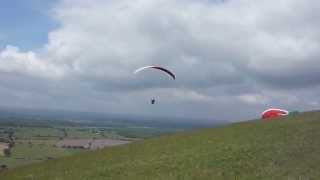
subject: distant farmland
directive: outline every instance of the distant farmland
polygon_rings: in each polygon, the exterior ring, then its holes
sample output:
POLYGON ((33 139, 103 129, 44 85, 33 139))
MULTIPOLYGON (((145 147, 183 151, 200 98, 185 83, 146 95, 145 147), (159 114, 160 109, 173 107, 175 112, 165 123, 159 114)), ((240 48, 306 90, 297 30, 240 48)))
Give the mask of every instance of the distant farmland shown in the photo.
MULTIPOLYGON (((116 145, 120 145, 141 139, 148 138, 168 132, 176 131, 181 129, 176 129, 169 126, 165 127, 162 123, 160 127, 147 127, 144 125, 140 127, 134 121, 131 125, 127 123, 117 122, 116 127, 113 122, 108 126, 108 122, 100 123, 100 126, 96 127, 92 126, 88 127, 87 124, 72 123, 72 122, 57 121, 35 120, 29 119, 25 121, 7 118, 3 119, 2 120, 0 115, 0 142, 12 142, 14 145, 11 151, 11 155, 7 157, 0 155, 0 166, 7 166, 9 169, 40 162, 68 156, 89 151, 87 150, 99 149, 116 145), (80 143, 80 146, 75 145, 80 143), (77 143, 73 145, 75 141, 77 143)), ((4 154, 2 150, 0 154, 4 154)))
POLYGON ((56 144, 57 147, 62 148, 84 149, 96 150, 97 149, 102 149, 102 148, 114 146, 126 144, 130 143, 131 141, 124 140, 110 139, 63 139, 65 140, 58 141, 56 144))
MULTIPOLYGON (((94 149, 102 148, 108 146, 118 145, 130 142, 122 139, 126 139, 126 137, 121 136, 112 131, 103 131, 99 128, 73 127, 63 127, 65 128, 57 127, 27 127, 19 126, 17 127, 1 127, 2 132, 9 132, 12 134, 15 146, 11 150, 11 154, 8 158, 3 156, 3 148, 5 148, 5 144, 0 142, 0 166, 5 165, 10 168, 21 166, 29 164, 71 155, 94 149), (73 146, 74 142, 82 144, 87 143, 89 147, 73 146), (58 146, 62 143, 66 146, 58 146), (69 139, 71 138, 77 138, 75 139, 69 139)), ((2 138, 7 139, 9 135, 5 133, 2 133, 2 138)))

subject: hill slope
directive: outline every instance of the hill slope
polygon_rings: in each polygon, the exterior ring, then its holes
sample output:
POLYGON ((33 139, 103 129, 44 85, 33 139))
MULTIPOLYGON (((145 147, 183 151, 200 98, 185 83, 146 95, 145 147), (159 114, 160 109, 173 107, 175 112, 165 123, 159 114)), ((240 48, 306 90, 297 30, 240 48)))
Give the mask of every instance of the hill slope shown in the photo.
POLYGON ((187 133, 180 133, 147 140, 131 144, 73 156, 15 169, 0 174, 0 179, 37 179, 41 180, 50 179, 88 179, 92 180, 96 179, 151 180, 149 179, 164 180, 179 179, 183 180, 194 179, 243 179, 247 180, 264 179, 319 179, 320 175, 320 112, 309 112, 292 117, 283 118, 279 121, 266 122, 256 121, 234 124, 227 127, 208 129, 187 133))

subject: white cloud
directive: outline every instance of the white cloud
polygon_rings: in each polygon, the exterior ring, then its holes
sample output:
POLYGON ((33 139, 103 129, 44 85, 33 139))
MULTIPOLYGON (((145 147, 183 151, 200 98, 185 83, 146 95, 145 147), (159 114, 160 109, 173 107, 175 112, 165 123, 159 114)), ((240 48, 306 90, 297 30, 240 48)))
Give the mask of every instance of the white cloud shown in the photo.
POLYGON ((44 59, 40 59, 37 55, 36 53, 29 51, 31 52, 20 52, 18 48, 18 47, 11 46, 7 46, 4 50, 0 51, 0 71, 7 73, 11 73, 24 74, 35 76, 53 78, 59 78, 63 76, 64 75, 64 71, 61 66, 55 66, 55 65, 48 62, 44 59))
POLYGON ((73 73, 88 76, 117 78, 128 77, 133 69, 142 65, 156 63, 167 65, 184 74, 189 80, 194 81, 186 73, 196 66, 203 67, 202 76, 217 76, 222 79, 226 76, 238 75, 244 69, 237 69, 236 65, 248 66, 248 70, 252 69, 258 73, 274 73, 296 69, 303 63, 307 62, 311 64, 315 61, 313 57, 318 55, 320 45, 314 37, 318 34, 316 28, 311 27, 319 24, 309 24, 309 28, 304 29, 298 26, 304 18, 308 18, 315 14, 310 14, 304 9, 305 5, 294 0, 287 0, 276 4, 270 1, 255 2, 244 0, 221 3, 202 1, 149 1, 145 0, 131 1, 126 0, 118 1, 88 1, 84 0, 78 1, 68 0, 60 2, 56 7, 54 16, 61 26, 49 34, 49 42, 41 53, 45 61, 51 61, 59 65, 68 66, 73 73), (299 29, 292 33, 290 27, 295 25, 299 29), (222 68, 223 72, 217 72, 222 68), (291 15, 294 11, 296 15, 291 15))
MULTIPOLYGON (((174 0, 111 0, 107 1, 97 0, 65 0, 59 2, 53 10, 53 16, 60 26, 48 34, 49 41, 41 50, 26 52, 22 52, 16 47, 9 46, 0 52, 0 72, 28 75, 59 80, 62 85, 57 86, 67 97, 71 91, 64 91, 64 84, 72 84, 75 90, 85 84, 87 89, 77 91, 86 94, 94 92, 102 93, 107 97, 117 97, 111 102, 112 111, 133 111, 143 113, 139 106, 132 108, 132 102, 139 98, 146 98, 155 94, 164 99, 168 99, 167 104, 174 111, 175 107, 169 103, 178 102, 180 106, 188 106, 187 103, 193 102, 197 104, 195 110, 207 109, 207 115, 212 109, 230 106, 230 109, 243 105, 242 109, 257 106, 250 110, 251 114, 258 109, 270 104, 300 106, 302 102, 307 110, 310 106, 292 88, 309 97, 313 95, 308 88, 319 85, 320 30, 319 12, 314 10, 320 7, 320 3, 295 0, 274 1, 270 0, 253 1, 247 0, 212 1, 174 0), (133 77, 132 72, 138 67, 151 64, 158 64, 171 68, 177 75, 177 81, 171 82, 149 74, 143 77, 133 77), (213 102, 218 102, 225 105, 221 106, 213 102), (205 108, 210 103, 211 109, 205 108)), ((78 103, 88 108, 102 104, 97 94, 93 93, 90 105, 86 105, 87 99, 78 103)))

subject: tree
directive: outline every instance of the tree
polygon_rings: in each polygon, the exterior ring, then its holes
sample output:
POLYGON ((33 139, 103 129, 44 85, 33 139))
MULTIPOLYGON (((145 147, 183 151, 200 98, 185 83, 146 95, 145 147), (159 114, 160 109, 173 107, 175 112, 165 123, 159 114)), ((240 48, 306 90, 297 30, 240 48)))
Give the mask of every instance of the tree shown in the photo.
POLYGON ((3 164, 1 165, 0 166, 0 171, 3 170, 7 169, 7 165, 3 164))
POLYGON ((5 150, 3 151, 5 156, 8 157, 11 155, 11 151, 10 148, 5 148, 7 149, 3 149, 5 150))

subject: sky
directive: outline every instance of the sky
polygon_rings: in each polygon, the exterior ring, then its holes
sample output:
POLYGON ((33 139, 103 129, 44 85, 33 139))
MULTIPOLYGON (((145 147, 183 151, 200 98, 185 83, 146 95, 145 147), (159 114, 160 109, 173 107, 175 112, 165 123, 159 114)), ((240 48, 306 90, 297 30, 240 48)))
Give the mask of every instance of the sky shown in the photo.
POLYGON ((8 0, 1 3, 0 13, 0 106, 9 107, 55 109, 102 112, 106 113, 190 118, 235 121, 258 118, 264 109, 271 107, 302 111, 320 109, 320 21, 320 1, 284 0, 279 1, 273 0, 156 0, 41 0, 8 0), (134 70, 145 65, 158 65, 168 68, 176 74, 177 79, 173 80, 159 71, 149 70, 133 75, 134 70), (156 105, 150 105, 150 98, 156 98, 156 105))
POLYGON ((0 18, 1 22, 0 31, 0 48, 5 48, 7 44, 15 43, 13 44, 24 50, 31 50, 43 46, 43 44, 47 43, 48 32, 52 30, 57 27, 57 23, 50 17, 49 8, 57 1, 53 0, 48 1, 46 0, 27 0, 29 1, 21 0, 15 0, 7 1, 9 0, 1 2, 0 10, 0 18))

